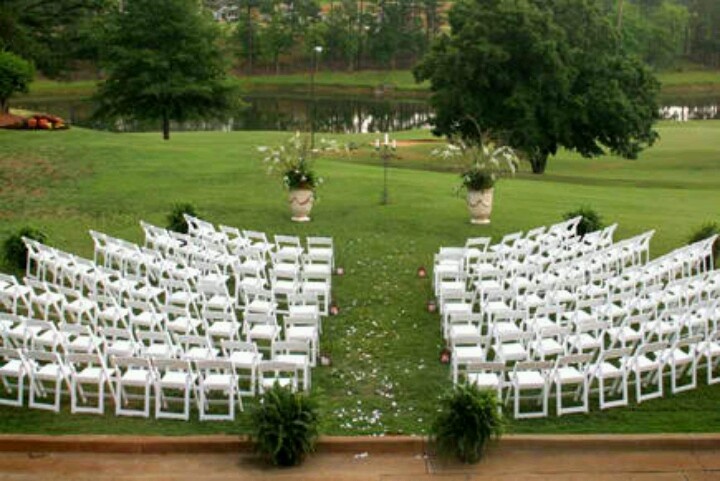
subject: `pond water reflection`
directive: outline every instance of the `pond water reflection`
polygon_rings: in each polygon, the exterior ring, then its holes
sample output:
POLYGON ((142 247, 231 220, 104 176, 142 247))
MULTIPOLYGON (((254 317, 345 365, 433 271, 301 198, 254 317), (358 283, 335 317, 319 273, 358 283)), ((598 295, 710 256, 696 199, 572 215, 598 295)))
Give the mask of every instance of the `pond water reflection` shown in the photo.
MULTIPOLYGON (((319 97, 314 103, 315 130, 319 132, 335 132, 358 133, 395 131, 427 127, 433 111, 426 100, 419 99, 379 98, 369 95, 364 97, 356 96, 319 97)), ((193 121, 172 124, 173 131, 194 131, 267 130, 284 131, 309 130, 314 104, 307 96, 276 95, 264 94, 245 97, 247 106, 226 119, 210 121, 193 121)), ((118 121, 100 121, 91 119, 95 104, 86 99, 64 99, 40 100, 24 99, 13 103, 19 108, 52 113, 64 117, 72 124, 95 129, 117 131, 158 131, 158 122, 118 121)), ((720 119, 720 97, 703 97, 695 99, 663 99, 664 104, 660 111, 662 119, 681 121, 720 119)))

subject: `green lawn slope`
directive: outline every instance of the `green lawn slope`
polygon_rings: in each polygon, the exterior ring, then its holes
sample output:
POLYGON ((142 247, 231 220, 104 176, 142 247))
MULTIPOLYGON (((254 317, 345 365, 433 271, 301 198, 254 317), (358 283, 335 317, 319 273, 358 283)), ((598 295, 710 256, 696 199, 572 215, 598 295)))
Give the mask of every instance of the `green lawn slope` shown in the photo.
MULTIPOLYGON (((171 141, 163 142, 158 134, 118 134, 77 129, 54 132, 0 132, 0 239, 15 229, 28 224, 45 230, 53 246, 91 258, 93 246, 86 230, 94 229, 141 243, 140 219, 161 225, 174 202, 194 202, 203 218, 213 222, 274 233, 334 236, 339 265, 345 268, 346 276, 334 278, 334 295, 342 313, 326 320, 320 348, 332 357, 332 367, 315 368, 313 394, 321 403, 324 434, 424 433, 436 410, 438 397, 450 384, 448 367, 437 362, 442 345, 438 316, 427 313, 424 306, 431 295, 430 283, 415 276, 418 266, 431 266, 433 253, 441 246, 462 245, 468 236, 494 236, 558 221, 565 212, 583 205, 595 207, 607 222, 619 222, 618 239, 655 228, 651 254, 658 255, 682 245, 695 227, 708 220, 720 220, 720 121, 665 123, 660 126, 661 141, 634 162, 611 157, 589 160, 564 152, 550 161, 547 174, 539 177, 526 173, 498 185, 492 223, 489 227, 470 226, 463 200, 452 193, 458 179, 448 166, 428 157, 432 143, 401 147, 389 173, 390 205, 380 206, 383 173, 370 148, 373 135, 340 137, 358 143, 360 150, 320 159, 316 168, 326 180, 310 224, 291 224, 285 197, 277 179, 268 177, 255 147, 280 142, 286 133, 245 132, 175 133, 171 141)), ((720 430, 720 385, 705 387, 695 391, 609 412, 509 423, 511 432, 696 432, 720 430)), ((235 424, 164 421, 62 414, 4 407, 0 409, 0 432, 180 434, 245 431, 248 414, 240 414, 235 424)), ((429 137, 427 133, 406 132, 397 136, 404 140, 429 137)))

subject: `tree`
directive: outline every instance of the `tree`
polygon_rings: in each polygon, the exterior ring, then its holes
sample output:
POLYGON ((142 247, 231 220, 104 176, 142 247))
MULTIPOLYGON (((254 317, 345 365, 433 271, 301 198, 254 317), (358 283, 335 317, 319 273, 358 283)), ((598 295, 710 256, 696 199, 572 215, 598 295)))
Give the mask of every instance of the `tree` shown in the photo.
POLYGON ((112 15, 109 22, 106 43, 106 55, 102 60, 107 72, 107 79, 100 84, 97 97, 100 102, 99 116, 120 116, 151 120, 161 120, 164 140, 170 138, 170 120, 182 121, 192 118, 210 118, 219 116, 231 109, 235 100, 234 90, 226 79, 225 66, 217 43, 219 32, 216 23, 201 9, 196 0, 127 0, 123 11, 112 15))
POLYGON ((14 93, 27 92, 34 75, 34 69, 31 63, 12 53, 0 51, 0 114, 5 114, 9 112, 9 99, 14 93))
POLYGON ((275 10, 273 11, 268 20, 260 31, 261 43, 265 56, 273 62, 276 75, 280 73, 280 56, 288 51, 293 45, 293 33, 288 22, 286 22, 284 12, 275 10))
POLYGON ((89 50, 94 50, 92 32, 95 25, 93 20, 101 13, 117 7, 113 0, 56 0, 50 1, 32 0, 1 0, 0 5, 0 50, 7 50, 32 61, 45 74, 51 76, 61 75, 69 68, 72 60, 86 56, 89 50))
POLYGON ((564 147, 587 157, 601 155, 607 150, 627 158, 635 158, 641 150, 655 141, 658 134, 651 128, 660 115, 656 99, 660 84, 643 63, 620 50, 616 30, 592 0, 459 0, 448 14, 452 34, 440 36, 414 71, 417 81, 430 80, 433 94, 430 101, 435 109, 434 132, 438 135, 459 135, 467 141, 479 141, 484 134, 524 152, 535 173, 544 172, 548 157, 564 147))

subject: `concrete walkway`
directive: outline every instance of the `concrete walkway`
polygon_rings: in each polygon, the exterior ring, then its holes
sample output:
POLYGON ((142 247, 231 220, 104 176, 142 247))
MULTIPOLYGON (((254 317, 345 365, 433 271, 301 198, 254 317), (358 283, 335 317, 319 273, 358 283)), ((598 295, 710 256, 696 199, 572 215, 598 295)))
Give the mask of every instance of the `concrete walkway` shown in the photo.
POLYGON ((341 450, 323 448, 300 467, 288 469, 270 469, 249 453, 199 453, 167 452, 162 454, 112 453, 101 452, 7 451, 0 454, 0 480, 22 481, 29 480, 75 481, 106 480, 179 480, 183 481, 256 480, 276 479, 289 480, 349 481, 353 480, 418 481, 427 479, 476 481, 489 479, 512 480, 636 480, 681 481, 720 480, 720 438, 704 438, 700 444, 695 439, 653 438, 649 441, 636 437, 630 442, 617 442, 617 437, 606 443, 603 437, 577 439, 556 437, 528 439, 508 439, 492 449, 485 460, 474 466, 442 463, 417 449, 418 443, 407 444, 411 449, 400 449, 385 444, 373 449, 371 442, 357 445, 371 450, 356 453, 352 452, 352 444, 345 443, 341 450))

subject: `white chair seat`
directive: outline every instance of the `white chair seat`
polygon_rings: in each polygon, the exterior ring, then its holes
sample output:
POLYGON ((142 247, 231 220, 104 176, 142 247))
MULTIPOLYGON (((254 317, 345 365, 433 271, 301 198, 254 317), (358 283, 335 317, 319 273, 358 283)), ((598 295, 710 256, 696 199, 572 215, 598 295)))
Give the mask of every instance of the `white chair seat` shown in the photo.
POLYGON ((457 362, 465 362, 475 360, 479 361, 484 359, 485 355, 484 351, 481 347, 477 346, 456 346, 453 350, 453 356, 457 362))
POLYGON ((124 373, 121 378, 123 384, 127 385, 138 386, 145 386, 149 377, 149 371, 145 369, 131 369, 124 373))
POLYGON ((286 329, 285 333, 285 337, 287 340, 298 339, 307 340, 314 339, 318 337, 318 332, 316 327, 312 326, 293 326, 286 329))
POLYGON ((233 365, 238 367, 251 368, 255 366, 261 360, 262 354, 260 353, 256 354, 252 352, 246 351, 236 351, 231 354, 230 358, 229 358, 233 365))
POLYGON ((168 358, 173 357, 173 351, 171 347, 167 345, 163 344, 153 344, 146 349, 146 355, 150 357, 168 358))
MULTIPOLYGON (((184 372, 173 371, 169 371, 164 373, 160 381, 160 385, 163 387, 173 389, 185 389, 186 385, 188 381, 188 374, 184 372)), ((190 379, 190 383, 194 383, 195 376, 191 375, 190 379)))
POLYGON ((506 343, 497 347, 497 352, 500 358, 506 361, 514 361, 523 360, 527 358, 527 352, 524 346, 520 343, 506 343))
POLYGON ((309 360, 307 356, 303 354, 281 354, 275 357, 277 361, 290 363, 302 367, 309 365, 309 360))
POLYGON ((234 305, 234 301, 229 297, 221 295, 215 295, 205 302, 206 307, 213 309, 218 309, 222 310, 225 309, 230 308, 234 305))
POLYGON ((7 376, 18 376, 24 372, 24 365, 20 360, 16 359, 12 359, 9 361, 0 368, 0 375, 7 376))
POLYGON ((279 331, 279 327, 275 325, 269 324, 254 324, 248 332, 248 337, 255 338, 268 339, 272 339, 277 335, 279 331))
POLYGON ((622 377, 623 373, 623 370, 612 364, 607 362, 602 362, 598 368, 597 373, 597 377, 605 379, 622 377))
POLYGON ((200 319, 190 318, 185 316, 181 316, 170 321, 166 323, 167 328, 169 331, 185 333, 197 328, 201 323, 200 319))
POLYGON ((65 370, 62 366, 55 364, 47 364, 43 366, 35 373, 35 377, 42 380, 56 380, 57 378, 66 374, 65 370))
POLYGON ((232 376, 228 374, 212 374, 204 378, 203 385, 205 389, 221 390, 225 390, 232 389, 234 385, 234 380, 232 376))
POLYGON ((467 376, 468 383, 473 384, 477 386, 482 389, 498 389, 500 385, 500 380, 497 374, 489 373, 469 373, 467 376))
POLYGON ((515 373, 517 385, 522 388, 532 389, 533 388, 543 388, 545 385, 545 380, 543 376, 539 372, 535 371, 519 371, 515 373))
POLYGON ((542 338, 535 344, 536 350, 541 351, 545 355, 555 355, 559 354, 564 353, 564 346, 558 342, 555 338, 542 338))
POLYGON ((659 363, 658 361, 650 359, 643 355, 636 357, 636 361, 634 366, 636 371, 641 372, 658 369, 659 363))
POLYGON ((236 324, 228 321, 217 321, 208 326, 207 333, 212 336, 224 336, 226 337, 233 336, 237 333, 237 329, 236 324))
POLYGON ((576 368, 571 366, 566 366, 558 369, 556 374, 559 381, 563 383, 582 383, 586 377, 576 368))
MULTIPOLYGON (((76 379, 80 381, 87 382, 100 382, 103 378, 103 376, 106 371, 101 368, 97 367, 87 367, 77 374, 76 379)), ((107 373, 111 375, 111 372, 107 373)))
POLYGON ((218 351, 217 349, 196 346, 192 348, 185 352, 185 358, 193 361, 200 360, 206 360, 213 359, 217 355, 218 351))
POLYGON ((107 346, 106 352, 107 356, 128 357, 134 354, 135 349, 134 345, 131 341, 127 340, 118 340, 111 343, 107 346))

